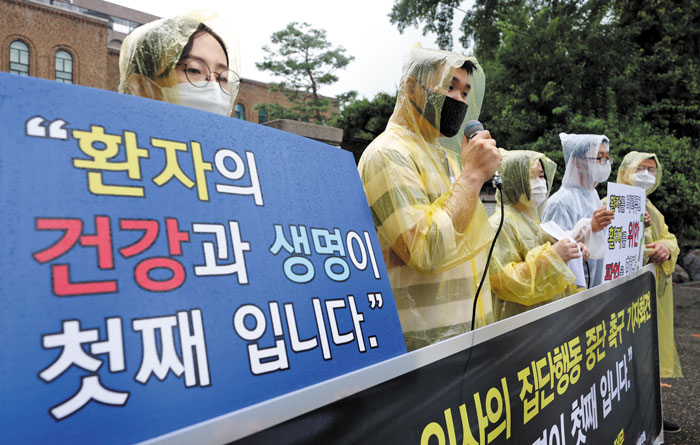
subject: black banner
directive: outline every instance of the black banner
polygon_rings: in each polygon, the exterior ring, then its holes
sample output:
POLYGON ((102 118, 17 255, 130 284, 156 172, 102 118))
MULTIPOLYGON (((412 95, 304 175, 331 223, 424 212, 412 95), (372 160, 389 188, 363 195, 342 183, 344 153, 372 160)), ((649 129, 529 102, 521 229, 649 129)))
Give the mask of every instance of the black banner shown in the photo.
POLYGON ((224 442, 237 439, 240 444, 313 443, 446 444, 535 444, 539 445, 618 444, 651 444, 661 442, 661 412, 656 315, 655 277, 648 267, 640 272, 478 330, 262 404, 172 437, 184 440, 215 436, 224 442))

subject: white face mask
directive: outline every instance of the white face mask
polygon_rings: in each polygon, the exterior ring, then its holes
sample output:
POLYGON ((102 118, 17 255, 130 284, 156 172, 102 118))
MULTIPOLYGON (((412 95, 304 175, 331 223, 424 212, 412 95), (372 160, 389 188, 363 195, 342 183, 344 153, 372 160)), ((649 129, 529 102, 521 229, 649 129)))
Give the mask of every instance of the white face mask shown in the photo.
POLYGON ((542 178, 530 179, 531 195, 531 199, 534 203, 536 208, 537 207, 546 200, 547 194, 547 184, 545 179, 542 178))
POLYGON ((655 185, 656 181, 656 177, 650 173, 646 170, 639 172, 635 173, 633 177, 633 185, 642 188, 646 191, 648 191, 655 185))
POLYGON ((231 100, 231 96, 225 94, 221 89, 217 82, 207 82, 204 87, 196 87, 189 83, 180 83, 172 87, 162 89, 166 101, 201 110, 223 115, 228 117, 231 100))
POLYGON ((609 177, 611 172, 611 164, 612 163, 608 162, 604 165, 600 164, 592 164, 591 169, 592 180, 598 183, 602 183, 606 181, 609 177))

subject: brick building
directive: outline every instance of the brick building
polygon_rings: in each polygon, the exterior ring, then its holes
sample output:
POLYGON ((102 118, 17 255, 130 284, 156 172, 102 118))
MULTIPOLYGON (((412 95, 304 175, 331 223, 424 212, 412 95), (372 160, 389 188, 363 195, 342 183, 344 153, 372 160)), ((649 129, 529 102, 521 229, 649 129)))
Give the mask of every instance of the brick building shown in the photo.
POLYGON ((278 103, 286 108, 291 105, 284 94, 277 92, 270 92, 266 83, 261 82, 244 78, 241 78, 240 89, 234 107, 234 117, 245 120, 260 123, 264 123, 268 121, 268 117, 261 112, 255 111, 255 105, 262 103, 278 103))
POLYGON ((22 75, 27 75, 116 91, 118 80, 118 47, 108 47, 109 38, 115 36, 109 17, 88 14, 86 9, 73 4, 47 1, 0 0, 0 69, 22 75))
MULTIPOLYGON (((100 0, 0 0, 0 71, 9 72, 116 91, 119 80, 119 48, 126 35, 138 26, 160 18, 155 16, 100 0)), ((234 109, 234 117, 258 123, 266 122, 268 117, 254 109, 260 103, 278 103, 286 107, 290 105, 283 93, 269 91, 266 83, 242 78, 239 92, 234 109)), ((337 103, 332 101, 332 109, 337 112, 337 103)))

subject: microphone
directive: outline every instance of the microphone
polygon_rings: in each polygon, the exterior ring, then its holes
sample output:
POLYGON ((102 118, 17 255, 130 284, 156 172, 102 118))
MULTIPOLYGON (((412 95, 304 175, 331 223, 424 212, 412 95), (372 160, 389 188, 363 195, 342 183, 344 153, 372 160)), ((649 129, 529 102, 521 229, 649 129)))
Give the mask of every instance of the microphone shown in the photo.
MULTIPOLYGON (((477 120, 471 120, 467 122, 464 133, 468 140, 471 140, 475 135, 484 130, 483 124, 477 120)), ((502 180, 497 170, 492 178, 492 181, 494 188, 501 189, 502 187, 502 180)))

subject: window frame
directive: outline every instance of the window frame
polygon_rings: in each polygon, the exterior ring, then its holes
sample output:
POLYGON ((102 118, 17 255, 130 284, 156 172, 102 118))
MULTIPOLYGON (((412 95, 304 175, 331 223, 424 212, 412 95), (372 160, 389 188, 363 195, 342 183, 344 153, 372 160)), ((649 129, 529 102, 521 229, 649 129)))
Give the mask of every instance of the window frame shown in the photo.
POLYGON ((237 102, 234 106, 234 118, 238 119, 245 120, 246 108, 244 104, 240 102, 237 102), (241 110, 242 117, 239 117, 239 106, 241 110))
POLYGON ((64 48, 58 48, 54 54, 54 80, 64 83, 68 83, 73 84, 75 71, 74 70, 74 57, 72 53, 64 48), (70 72, 65 71, 65 65, 66 61, 70 61, 70 72), (63 58, 59 58, 59 53, 64 53, 68 55, 69 59, 63 58), (59 72, 62 73, 69 73, 70 78, 59 76, 59 72), (59 59, 61 60, 63 69, 59 71, 58 66, 59 59))
POLYGON ((22 76, 29 76, 30 74, 31 51, 29 45, 23 39, 14 39, 9 46, 9 53, 8 70, 10 73, 22 76), (26 63, 22 63, 22 53, 26 53, 26 63), (22 66, 26 67, 26 71, 16 69, 15 66, 22 66), (25 47, 23 48, 13 47, 16 43, 25 47), (17 61, 13 61, 13 51, 17 56, 17 61))

